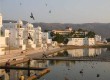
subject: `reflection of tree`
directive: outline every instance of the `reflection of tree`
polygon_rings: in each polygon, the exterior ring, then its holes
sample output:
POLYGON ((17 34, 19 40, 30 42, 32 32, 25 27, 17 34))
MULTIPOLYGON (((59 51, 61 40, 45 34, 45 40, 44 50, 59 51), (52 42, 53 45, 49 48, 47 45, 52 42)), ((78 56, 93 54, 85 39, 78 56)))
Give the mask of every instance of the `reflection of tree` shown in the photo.
POLYGON ((52 65, 56 64, 55 63, 55 61, 53 60, 49 60, 49 64, 52 65))
POLYGON ((66 50, 63 52, 64 56, 68 57, 67 56, 69 55, 67 50, 66 50))
POLYGON ((69 55, 67 51, 68 50, 66 50, 62 52, 58 52, 56 56, 57 57, 67 57, 69 55))
POLYGON ((70 61, 67 61, 65 62, 67 67, 68 67, 72 66, 70 65, 70 61))

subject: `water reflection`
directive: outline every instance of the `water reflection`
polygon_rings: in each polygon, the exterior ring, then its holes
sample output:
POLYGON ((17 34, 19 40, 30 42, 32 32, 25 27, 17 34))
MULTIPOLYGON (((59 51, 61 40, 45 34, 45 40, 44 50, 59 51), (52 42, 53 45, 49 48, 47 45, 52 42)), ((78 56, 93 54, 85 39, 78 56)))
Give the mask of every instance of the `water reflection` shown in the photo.
POLYGON ((86 48, 84 49, 77 49, 67 50, 69 55, 73 57, 77 57, 88 56, 96 56, 100 55, 102 50, 100 49, 102 48, 88 48, 90 49, 86 48))
POLYGON ((107 51, 107 48, 85 48, 83 49, 76 49, 66 50, 61 52, 53 53, 55 54, 50 54, 49 57, 93 57, 101 55, 102 53, 107 51))
MULTIPOLYGON (((27 63, 24 63, 16 65, 17 66, 22 66, 39 67, 43 67, 41 68, 49 67, 51 70, 51 72, 40 79, 38 80, 43 80, 44 77, 47 80, 64 80, 68 78, 70 80, 97 80, 97 74, 100 74, 99 80, 101 79, 102 80, 109 80, 110 78, 108 74, 110 73, 110 67, 109 69, 110 63, 108 62, 85 62, 69 61, 60 61, 50 60, 46 61, 42 60, 35 61, 37 60, 33 60, 27 63), (80 73, 80 71, 84 71, 82 72, 83 74, 80 73)), ((87 49, 76 49, 64 51, 57 53, 56 53, 50 56, 52 56, 69 57, 74 57, 91 56, 95 56, 104 54, 108 55, 107 49, 105 48, 89 48, 91 49, 85 48, 87 49)), ((26 80, 29 75, 34 75, 38 73, 40 71, 34 70, 29 70, 31 71, 25 70, 10 70, 10 73, 6 73, 5 70, 1 69, 0 70, 0 76, 2 79, 3 80, 18 80, 22 74, 26 80)))

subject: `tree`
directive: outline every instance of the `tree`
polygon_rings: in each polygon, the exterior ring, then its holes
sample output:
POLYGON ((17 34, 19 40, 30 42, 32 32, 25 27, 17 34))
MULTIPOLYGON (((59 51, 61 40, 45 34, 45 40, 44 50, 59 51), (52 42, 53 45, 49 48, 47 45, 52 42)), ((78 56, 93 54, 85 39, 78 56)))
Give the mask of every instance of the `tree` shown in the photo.
POLYGON ((54 32, 50 32, 50 36, 52 37, 56 35, 55 34, 54 32))
POLYGON ((55 37, 51 40, 56 41, 59 43, 63 43, 64 39, 64 36, 59 34, 55 34, 55 37))
POLYGON ((44 32, 48 32, 50 30, 44 30, 44 32))
POLYGON ((108 41, 106 42, 110 42, 110 38, 105 39, 108 41))
POLYGON ((66 44, 67 44, 69 40, 66 38, 65 38, 63 43, 66 44))
POLYGON ((84 31, 84 30, 80 28, 79 27, 78 32, 83 31, 84 31))
POLYGON ((86 37, 90 38, 94 38, 95 37, 95 33, 91 31, 90 30, 86 36, 86 37))

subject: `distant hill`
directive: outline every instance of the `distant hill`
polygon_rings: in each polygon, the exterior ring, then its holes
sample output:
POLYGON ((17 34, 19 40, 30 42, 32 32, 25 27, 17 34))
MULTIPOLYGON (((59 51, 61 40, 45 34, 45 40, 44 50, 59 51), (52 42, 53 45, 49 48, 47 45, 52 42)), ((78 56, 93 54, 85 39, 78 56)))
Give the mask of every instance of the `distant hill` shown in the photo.
POLYGON ((93 31, 97 34, 102 36, 104 38, 110 38, 110 23, 91 23, 77 24, 72 24, 64 23, 66 24, 56 23, 33 23, 33 24, 36 28, 38 25, 42 27, 42 30, 47 30, 60 29, 65 29, 67 27, 71 27, 76 30, 77 29, 81 28, 82 29, 86 30, 93 31))
MULTIPOLYGON (((17 21, 13 20, 3 20, 3 23, 8 23, 12 22, 13 23, 17 23, 17 21)), ((23 21, 24 24, 29 23, 27 21, 23 21)))
MULTIPOLYGON (((77 29, 81 28, 82 29, 86 30, 93 31, 97 34, 102 36, 104 38, 110 38, 110 23, 91 23, 77 24, 63 23, 65 24, 59 23, 31 23, 36 27, 41 26, 43 31, 46 30, 60 29, 64 29, 63 30, 67 27, 71 27, 76 30, 77 29)), ((11 22, 15 23, 18 21, 10 20, 3 20, 3 23, 7 23, 11 22)), ((28 21, 23 21, 24 24, 28 23, 26 22, 28 21)))

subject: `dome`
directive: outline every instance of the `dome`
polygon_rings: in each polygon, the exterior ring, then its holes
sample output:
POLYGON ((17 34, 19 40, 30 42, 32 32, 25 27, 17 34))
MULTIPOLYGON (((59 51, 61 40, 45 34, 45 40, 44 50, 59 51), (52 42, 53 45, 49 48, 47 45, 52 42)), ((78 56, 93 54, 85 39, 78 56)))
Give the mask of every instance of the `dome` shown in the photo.
POLYGON ((20 19, 19 21, 18 19, 17 24, 23 25, 23 23, 20 19))
POLYGON ((33 25, 31 23, 27 23, 26 26, 27 27, 33 28, 33 25))
POLYGON ((41 31, 41 27, 39 26, 38 25, 37 30, 41 31))

